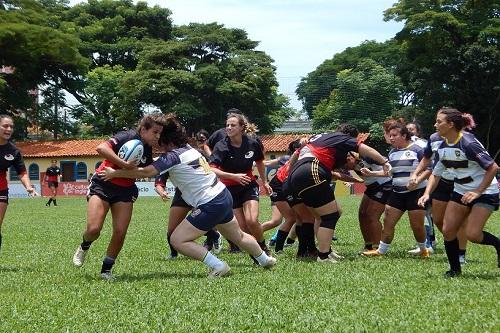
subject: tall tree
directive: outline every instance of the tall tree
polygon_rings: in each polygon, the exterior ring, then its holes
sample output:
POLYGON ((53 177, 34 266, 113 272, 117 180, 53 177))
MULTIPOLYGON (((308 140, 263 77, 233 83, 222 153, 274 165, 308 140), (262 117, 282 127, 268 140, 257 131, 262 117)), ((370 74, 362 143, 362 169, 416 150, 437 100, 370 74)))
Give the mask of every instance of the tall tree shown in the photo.
MULTIPOLYGON (((86 71, 86 61, 78 52, 79 39, 71 34, 65 33, 52 26, 52 18, 39 2, 32 0, 5 0, 0 3, 0 67, 12 69, 7 73, 0 74, 0 109, 15 115, 26 117, 28 126, 34 115, 25 111, 32 108, 34 100, 30 92, 39 85, 47 85, 64 77, 72 77, 80 75, 86 71)), ((17 134, 27 132, 20 130, 17 134)))
POLYGON ((419 1, 401 0, 385 12, 385 20, 404 21, 404 28, 394 37, 403 48, 407 59, 406 67, 400 75, 405 85, 413 90, 416 104, 434 116, 435 111, 442 106, 456 106, 459 110, 473 114, 479 126, 476 131, 480 139, 498 161, 500 150, 500 131, 496 130, 500 115, 500 4, 494 0, 437 0, 419 1))
POLYGON ((192 24, 176 28, 174 40, 159 42, 146 46, 140 54, 140 62, 136 71, 128 73, 123 83, 121 95, 125 99, 123 103, 131 108, 152 104, 165 112, 176 112, 194 131, 202 127, 213 130, 223 125, 227 108, 235 107, 240 108, 258 125, 263 133, 269 132, 284 118, 291 112, 286 97, 277 94, 277 83, 272 59, 264 53, 254 50, 258 43, 248 39, 246 32, 240 29, 228 29, 217 23, 209 24, 192 24))
POLYGON ((389 70, 395 70, 397 65, 401 63, 402 59, 401 47, 392 39, 383 43, 379 43, 374 41, 366 41, 355 47, 350 47, 340 53, 334 55, 332 59, 326 60, 301 80, 296 90, 297 95, 302 102, 303 106, 309 117, 313 117, 313 111, 316 105, 322 100, 328 97, 336 86, 336 82, 337 74, 344 70, 354 68, 364 59, 370 59, 389 70))

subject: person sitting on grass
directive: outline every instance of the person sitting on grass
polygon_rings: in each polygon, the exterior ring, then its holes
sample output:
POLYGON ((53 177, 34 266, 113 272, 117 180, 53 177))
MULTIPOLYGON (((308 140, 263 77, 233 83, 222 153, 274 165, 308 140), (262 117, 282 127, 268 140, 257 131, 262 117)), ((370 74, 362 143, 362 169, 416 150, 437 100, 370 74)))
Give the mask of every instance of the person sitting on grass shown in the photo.
POLYGON ((254 238, 240 229, 232 210, 232 196, 225 186, 220 182, 204 157, 187 143, 188 138, 184 129, 173 114, 167 118, 158 143, 165 149, 165 153, 160 156, 152 165, 142 168, 127 170, 115 170, 108 167, 100 174, 106 181, 118 177, 134 178, 141 177, 150 177, 168 172, 171 181, 180 191, 185 202, 194 207, 193 211, 182 221, 172 233, 171 238, 172 245, 181 253, 194 259, 201 261, 211 268, 209 277, 216 278, 226 275, 230 270, 229 266, 195 241, 197 239, 216 226, 222 235, 250 254, 262 267, 269 268, 275 265, 277 260, 264 252, 254 238))

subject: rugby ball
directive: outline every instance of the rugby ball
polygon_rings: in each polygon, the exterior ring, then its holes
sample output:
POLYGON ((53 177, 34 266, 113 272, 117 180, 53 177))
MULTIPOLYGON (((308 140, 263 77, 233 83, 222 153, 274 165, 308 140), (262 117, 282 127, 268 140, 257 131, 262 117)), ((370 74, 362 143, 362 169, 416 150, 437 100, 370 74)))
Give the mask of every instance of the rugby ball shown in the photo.
POLYGON ((119 158, 125 161, 129 161, 132 160, 136 161, 136 165, 140 164, 144 151, 144 147, 141 141, 137 139, 133 139, 126 142, 121 146, 117 154, 119 158))

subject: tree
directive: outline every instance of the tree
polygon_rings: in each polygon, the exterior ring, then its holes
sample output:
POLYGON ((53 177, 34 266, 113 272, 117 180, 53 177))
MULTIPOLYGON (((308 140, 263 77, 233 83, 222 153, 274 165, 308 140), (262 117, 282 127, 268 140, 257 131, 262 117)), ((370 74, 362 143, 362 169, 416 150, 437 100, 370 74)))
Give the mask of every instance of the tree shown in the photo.
POLYGON ((402 46, 407 59, 405 69, 399 73, 405 85, 411 89, 415 96, 414 103, 426 111, 429 117, 434 117, 436 110, 443 106, 453 106, 462 111, 472 113, 480 126, 475 130, 478 137, 497 160, 500 152, 500 131, 495 131, 499 120, 500 100, 500 48, 499 44, 500 32, 500 8, 498 1, 490 0, 481 1, 471 0, 449 0, 419 1, 401 0, 385 12, 385 20, 404 21, 404 27, 394 38, 402 46))
MULTIPOLYGON (((11 74, 0 74, 0 109, 16 116, 26 118, 26 127, 32 121, 36 121, 33 114, 25 112, 33 107, 33 96, 29 93, 39 85, 48 85, 64 77, 72 77, 80 75, 86 71, 86 61, 78 52, 78 39, 72 35, 60 31, 52 26, 50 14, 37 2, 32 0, 5 0, 0 3, 0 67, 13 69, 11 74)), ((16 133, 27 133, 22 130, 16 133)))
POLYGON ((131 110, 153 104, 164 112, 175 112, 194 131, 203 128, 215 130, 224 124, 226 112, 231 107, 238 107, 254 122, 258 125, 262 133, 268 133, 283 119, 289 115, 291 110, 288 106, 288 99, 277 93, 277 83, 272 59, 264 53, 254 50, 258 43, 248 39, 246 32, 240 29, 228 29, 216 23, 209 24, 192 24, 175 28, 175 39, 167 41, 161 41, 147 45, 139 54, 140 61, 136 70, 128 73, 121 87, 122 104, 131 110))
POLYGON ((364 59, 370 59, 389 70, 394 71, 397 65, 401 63, 402 59, 401 47, 392 39, 383 43, 378 43, 374 41, 366 41, 355 47, 348 48, 342 52, 334 55, 333 58, 325 61, 314 70, 301 80, 296 90, 297 95, 302 102, 305 110, 310 118, 313 116, 313 111, 316 105, 322 100, 328 97, 336 86, 336 82, 337 74, 344 70, 354 68, 364 59))
POLYGON ((337 74, 336 81, 336 88, 333 89, 328 99, 322 100, 316 107, 313 113, 313 127, 316 129, 335 129, 339 124, 348 122, 358 127, 359 130, 365 132, 370 130, 374 124, 379 124, 392 114, 398 102, 402 87, 398 79, 389 71, 374 61, 369 59, 364 59, 355 68, 343 70, 337 74))

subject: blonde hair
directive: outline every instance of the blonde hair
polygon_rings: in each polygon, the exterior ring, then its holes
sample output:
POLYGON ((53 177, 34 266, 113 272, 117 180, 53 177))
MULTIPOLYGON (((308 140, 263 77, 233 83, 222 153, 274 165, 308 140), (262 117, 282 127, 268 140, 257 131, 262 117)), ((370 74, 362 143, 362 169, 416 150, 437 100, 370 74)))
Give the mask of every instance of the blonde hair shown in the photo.
POLYGON ((256 136, 257 132, 259 131, 257 126, 253 123, 249 122, 248 118, 242 114, 230 112, 228 114, 226 119, 233 118, 233 117, 237 119, 240 126, 242 126, 245 133, 250 136, 256 136))

